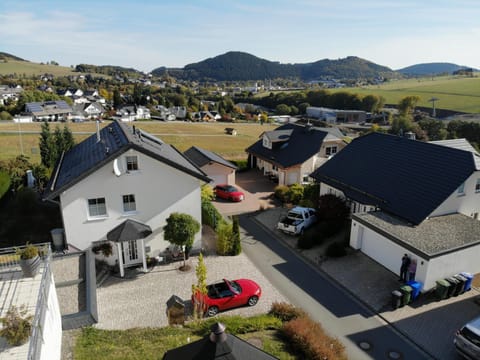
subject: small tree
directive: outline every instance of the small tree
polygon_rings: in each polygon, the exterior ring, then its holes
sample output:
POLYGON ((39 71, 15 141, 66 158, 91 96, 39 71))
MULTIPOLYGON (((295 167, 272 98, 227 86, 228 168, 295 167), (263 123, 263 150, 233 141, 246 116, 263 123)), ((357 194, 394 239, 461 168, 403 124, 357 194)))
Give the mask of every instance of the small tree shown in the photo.
POLYGON ((235 256, 240 254, 242 250, 241 247, 240 231, 239 222, 238 216, 233 216, 232 232, 231 243, 231 252, 230 250, 231 255, 235 256))
POLYGON ((217 235, 217 242, 216 246, 217 246, 216 250, 219 255, 225 255, 229 254, 230 250, 230 240, 232 237, 233 231, 232 226, 233 225, 224 221, 220 223, 219 223, 216 229, 217 235))
POLYGON ((164 239, 168 241, 173 244, 181 246, 184 250, 184 261, 183 266, 185 269, 186 263, 186 254, 192 246, 194 240, 195 234, 199 232, 200 228, 200 223, 189 214, 179 213, 174 212, 166 219, 167 225, 163 227, 164 233, 164 239))
POLYGON ((207 294, 207 284, 206 280, 207 276, 207 270, 204 261, 202 252, 200 253, 198 259, 198 263, 196 268, 197 284, 192 284, 192 293, 194 300, 194 305, 193 313, 195 318, 201 318, 205 307, 204 299, 207 294))

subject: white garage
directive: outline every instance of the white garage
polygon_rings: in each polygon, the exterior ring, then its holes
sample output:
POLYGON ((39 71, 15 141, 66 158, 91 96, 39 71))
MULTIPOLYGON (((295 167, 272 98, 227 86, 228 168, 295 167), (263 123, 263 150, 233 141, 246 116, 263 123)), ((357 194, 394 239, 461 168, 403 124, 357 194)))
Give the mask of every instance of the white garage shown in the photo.
POLYGON ((361 251, 393 272, 399 274, 402 255, 407 254, 413 259, 417 259, 417 270, 415 279, 423 284, 423 291, 427 291, 435 287, 436 281, 463 272, 468 272, 473 274, 480 273, 480 240, 477 236, 480 232, 480 221, 461 214, 456 214, 434 217, 426 220, 417 226, 412 226, 397 218, 383 212, 371 212, 352 215, 350 246, 361 251))
POLYGON ((211 185, 214 186, 220 184, 224 184, 235 185, 235 174, 237 167, 232 163, 226 160, 219 155, 210 151, 193 146, 183 153, 186 156, 210 178, 212 179, 211 185))

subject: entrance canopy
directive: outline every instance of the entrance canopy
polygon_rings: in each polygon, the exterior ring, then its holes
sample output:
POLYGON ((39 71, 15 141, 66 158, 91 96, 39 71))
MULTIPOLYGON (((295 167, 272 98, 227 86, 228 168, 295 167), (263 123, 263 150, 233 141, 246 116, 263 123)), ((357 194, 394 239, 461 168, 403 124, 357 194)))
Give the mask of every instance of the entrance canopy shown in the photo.
POLYGON ((132 219, 127 219, 107 233, 107 240, 115 242, 123 242, 145 238, 152 233, 151 227, 145 224, 132 219))

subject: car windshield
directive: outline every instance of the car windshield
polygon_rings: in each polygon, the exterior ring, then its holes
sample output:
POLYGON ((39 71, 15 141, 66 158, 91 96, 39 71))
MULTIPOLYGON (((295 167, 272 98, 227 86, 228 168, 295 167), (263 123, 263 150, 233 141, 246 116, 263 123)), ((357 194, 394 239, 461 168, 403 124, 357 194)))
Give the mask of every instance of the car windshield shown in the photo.
POLYGON ((240 294, 242 290, 240 286, 237 282, 233 281, 225 280, 225 282, 229 284, 230 287, 235 293, 240 294))
POLYGON ((477 346, 480 346, 480 336, 479 336, 472 331, 466 327, 464 327, 460 332, 464 337, 477 346))
POLYGON ((237 190, 235 187, 231 186, 226 186, 225 189, 226 192, 236 192, 237 190))

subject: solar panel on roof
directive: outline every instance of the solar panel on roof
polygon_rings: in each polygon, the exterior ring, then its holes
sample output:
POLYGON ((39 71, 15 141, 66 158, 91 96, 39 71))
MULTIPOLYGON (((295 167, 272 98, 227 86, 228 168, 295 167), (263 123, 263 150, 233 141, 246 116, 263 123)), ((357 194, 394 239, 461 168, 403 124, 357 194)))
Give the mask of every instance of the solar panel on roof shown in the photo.
POLYGON ((70 109, 70 106, 64 101, 60 100, 56 102, 57 107, 61 109, 70 109))
POLYGON ((35 112, 39 112, 44 110, 43 109, 40 103, 27 103, 26 106, 27 111, 35 112))

